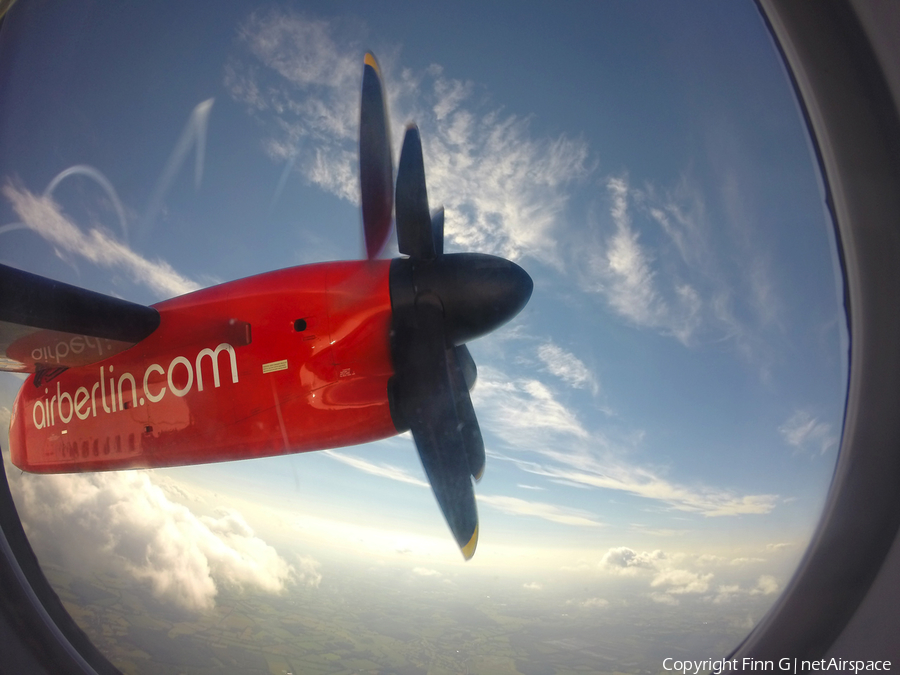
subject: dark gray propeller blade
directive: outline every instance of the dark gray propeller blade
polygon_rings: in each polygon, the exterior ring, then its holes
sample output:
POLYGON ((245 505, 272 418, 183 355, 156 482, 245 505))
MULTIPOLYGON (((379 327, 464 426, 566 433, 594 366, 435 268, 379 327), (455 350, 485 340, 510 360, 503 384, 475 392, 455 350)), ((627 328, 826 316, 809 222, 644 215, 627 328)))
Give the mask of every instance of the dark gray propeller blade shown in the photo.
POLYGON ((435 255, 439 256, 443 254, 444 235, 444 209, 442 205, 437 211, 431 214, 431 220, 432 240, 434 245, 435 255))
MULTIPOLYGON (((409 125, 406 130, 398 168, 396 191, 396 213, 398 245, 400 253, 425 260, 434 259, 438 254, 435 244, 431 217, 429 212, 422 149, 418 128, 414 125, 409 125)), ((444 230, 441 226, 441 237, 444 230)))
POLYGON ((361 199, 366 250, 368 259, 375 259, 383 249, 390 235, 393 204, 393 171, 388 120, 382 85, 377 61, 371 53, 365 55, 360 117, 360 134, 359 143, 361 199))
POLYGON ((447 354, 453 351, 443 349, 443 320, 438 298, 431 297, 418 301, 413 322, 406 327, 408 338, 408 360, 417 367, 408 369, 398 383, 396 394, 401 406, 402 415, 410 427, 425 471, 444 516, 465 558, 469 559, 473 555, 477 541, 478 521, 470 470, 466 454, 459 449, 465 445, 464 432, 457 413, 456 393, 447 354))
POLYGON ((155 331, 161 321, 156 309, 91 291, 0 264, 0 370, 34 372, 51 370, 57 374, 67 367, 89 363, 88 353, 77 353, 67 348, 61 354, 58 344, 76 338, 82 340, 100 338, 106 341, 94 360, 100 360, 129 348, 155 331), (51 358, 45 356, 40 344, 56 345, 51 358), (45 335, 41 331, 55 331, 45 335))
POLYGON ((447 358, 462 440, 470 473, 476 481, 481 480, 485 467, 485 450, 482 436, 469 393, 474 384, 477 373, 474 361, 465 345, 458 345, 447 350, 447 358))
POLYGON ((0 264, 0 321, 37 328, 135 343, 146 337, 158 327, 160 319, 155 309, 74 286, 0 264))

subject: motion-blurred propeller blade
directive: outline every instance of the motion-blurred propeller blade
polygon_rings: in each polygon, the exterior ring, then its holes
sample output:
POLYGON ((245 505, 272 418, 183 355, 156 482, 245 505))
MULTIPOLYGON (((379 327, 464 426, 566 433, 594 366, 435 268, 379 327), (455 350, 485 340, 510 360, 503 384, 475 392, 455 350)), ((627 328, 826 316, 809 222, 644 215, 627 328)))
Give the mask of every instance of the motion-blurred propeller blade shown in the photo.
POLYGON ((477 366, 466 345, 462 344, 455 347, 454 352, 456 358, 462 372, 467 390, 470 391, 474 388, 477 378, 477 366))
POLYGON ((396 191, 396 213, 398 245, 400 253, 414 257, 429 260, 437 256, 428 204, 422 149, 418 128, 411 124, 406 128, 398 169, 396 191))
POLYGON ((398 395, 403 415, 412 432, 422 463, 444 516, 465 558, 470 559, 474 553, 477 542, 478 523, 475 499, 466 454, 460 451, 464 443, 447 356, 453 351, 444 349, 443 321, 439 301, 433 296, 419 301, 416 305, 415 317, 408 331, 409 341, 408 366, 400 383, 398 395))
POLYGON ((476 375, 474 362, 465 345, 460 345, 447 350, 447 358, 460 429, 461 439, 470 473, 476 481, 480 481, 485 468, 485 450, 482 436, 469 393, 471 388, 474 384, 476 375))
POLYGON ((379 68, 376 59, 370 52, 365 57, 361 104, 359 145, 361 198, 366 252, 369 259, 375 259, 383 249, 390 235, 393 203, 393 172, 388 121, 379 68))
POLYGON ((444 209, 442 205, 438 210, 431 215, 432 231, 432 240, 434 244, 435 254, 436 258, 444 253, 444 209))

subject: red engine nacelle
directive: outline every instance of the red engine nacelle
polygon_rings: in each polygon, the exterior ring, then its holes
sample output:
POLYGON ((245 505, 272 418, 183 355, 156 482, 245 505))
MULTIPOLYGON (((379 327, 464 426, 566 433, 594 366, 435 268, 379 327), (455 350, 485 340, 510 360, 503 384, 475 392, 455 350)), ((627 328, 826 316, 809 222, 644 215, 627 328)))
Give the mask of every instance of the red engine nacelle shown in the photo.
POLYGON ((92 365, 69 368, 51 379, 36 377, 23 385, 14 404, 10 434, 12 462, 29 472, 67 472, 156 467, 234 460, 338 447, 376 440, 397 434, 388 405, 388 381, 393 373, 390 352, 391 305, 388 278, 389 260, 320 263, 271 272, 188 294, 156 305, 161 320, 158 330, 134 347, 92 365))

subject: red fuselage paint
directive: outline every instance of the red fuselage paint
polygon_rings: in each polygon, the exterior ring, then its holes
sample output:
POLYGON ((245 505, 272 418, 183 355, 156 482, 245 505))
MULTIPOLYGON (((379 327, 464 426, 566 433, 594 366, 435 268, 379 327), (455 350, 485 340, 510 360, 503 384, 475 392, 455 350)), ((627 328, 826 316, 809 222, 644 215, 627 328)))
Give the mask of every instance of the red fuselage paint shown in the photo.
POLYGON ((160 328, 136 346, 97 363, 70 368, 49 381, 26 380, 15 401, 10 430, 11 458, 16 466, 30 472, 48 473, 173 466, 251 458, 345 446, 381 439, 397 433, 390 415, 387 390, 391 375, 389 260, 324 263, 280 270, 197 291, 158 304, 160 328))

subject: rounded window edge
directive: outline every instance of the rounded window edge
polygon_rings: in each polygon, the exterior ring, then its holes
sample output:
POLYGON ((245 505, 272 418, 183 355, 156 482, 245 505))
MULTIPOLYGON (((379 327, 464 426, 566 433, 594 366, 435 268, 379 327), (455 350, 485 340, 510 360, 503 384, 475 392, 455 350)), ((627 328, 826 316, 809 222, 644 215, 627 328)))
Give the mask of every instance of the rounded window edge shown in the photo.
POLYGON ((900 419, 895 415, 900 403, 900 318, 894 300, 900 292, 900 194, 900 118, 873 45, 873 37, 861 22, 853 2, 838 0, 810 4, 785 0, 756 0, 760 10, 789 73, 817 155, 841 255, 850 338, 850 368, 842 445, 826 504, 813 538, 790 583, 775 605, 730 657, 741 663, 743 659, 815 658, 823 656, 843 631, 872 586, 895 539, 900 523, 900 452, 900 419))
POLYGON ((3 660, 0 664, 0 672, 9 673, 112 675, 120 673, 94 645, 69 614, 46 578, 29 543, 10 492, 5 467, 0 467, 0 597, 0 642, 3 646, 3 660))

